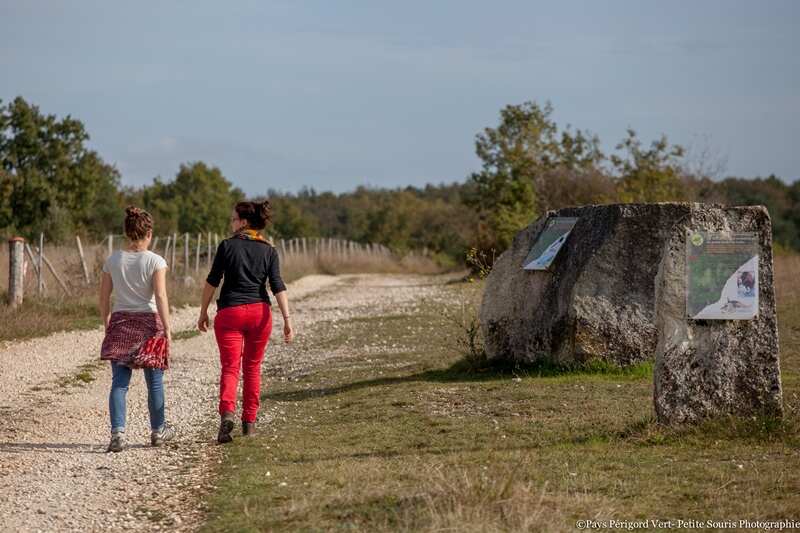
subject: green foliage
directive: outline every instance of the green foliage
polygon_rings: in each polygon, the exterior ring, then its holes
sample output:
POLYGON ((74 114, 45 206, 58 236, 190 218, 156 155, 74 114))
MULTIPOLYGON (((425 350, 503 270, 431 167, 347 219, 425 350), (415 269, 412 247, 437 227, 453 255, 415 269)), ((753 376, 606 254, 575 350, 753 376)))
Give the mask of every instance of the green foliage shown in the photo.
POLYGON ((283 196, 270 196, 270 200, 273 214, 273 221, 271 233, 276 238, 291 238, 299 236, 310 237, 319 235, 319 223, 318 219, 303 211, 300 206, 289 197, 283 196))
POLYGON ((670 145, 665 135, 653 142, 649 149, 644 149, 634 130, 629 129, 626 138, 615 148, 625 151, 625 157, 612 155, 610 159, 619 174, 618 180, 619 198, 622 202, 656 202, 685 200, 680 164, 680 159, 684 154, 684 149, 677 145, 670 145))
MULTIPOLYGON (((361 187, 346 193, 321 192, 306 188, 295 194, 266 191, 273 206, 273 226, 266 231, 274 238, 329 237, 386 244, 398 252, 424 250, 443 264, 463 264, 468 248, 485 257, 504 252, 516 232, 545 211, 566 206, 613 202, 702 201, 736 205, 766 205, 772 218, 775 243, 786 249, 800 250, 800 181, 790 185, 773 175, 765 179, 730 178, 717 182, 687 170, 683 147, 670 144, 663 136, 645 147, 632 129, 616 147, 618 152, 608 157, 600 151, 598 137, 554 123, 552 105, 527 102, 502 108, 497 126, 485 129, 476 136, 475 149, 482 166, 463 183, 384 189, 361 187)), ((119 172, 86 147, 89 136, 80 120, 44 114, 21 97, 4 105, 0 101, 0 234, 18 233, 31 239, 45 229, 49 243, 71 239, 76 231, 96 237, 121 231, 124 205, 141 205, 154 215, 157 233, 227 232, 230 209, 244 195, 216 167, 199 161, 183 164, 173 180, 156 177, 150 185, 138 188, 121 187, 119 172)))
POLYGON ((96 225, 100 219, 107 225, 114 219, 101 218, 104 207, 117 205, 117 191, 119 184, 119 175, 115 168, 103 162, 99 155, 85 146, 89 136, 81 122, 68 116, 60 120, 53 115, 43 115, 37 107, 18 97, 0 109, 0 197, 3 201, 0 210, 0 228, 13 228, 28 238, 46 229, 52 239, 78 231, 102 233, 96 225))
POLYGON ((201 161, 181 165, 176 177, 172 182, 164 183, 157 177, 152 185, 134 193, 130 198, 133 202, 140 198, 142 204, 154 217, 154 221, 159 233, 182 232, 193 233, 211 231, 223 233, 227 231, 230 214, 234 204, 245 197, 242 191, 232 185, 217 167, 210 167, 201 161))
POLYGON ((727 203, 734 205, 763 205, 767 207, 772 219, 774 240, 781 245, 800 251, 800 180, 790 185, 772 175, 768 177, 752 179, 728 178, 717 184, 718 189, 723 192, 727 203))
POLYGON ((456 258, 460 261, 473 233, 473 216, 469 208, 462 201, 462 184, 431 186, 422 189, 411 187, 391 190, 360 187, 352 192, 337 194, 327 192, 319 194, 312 189, 305 189, 296 194, 280 193, 271 189, 267 194, 273 206, 274 222, 272 233, 278 238, 303 237, 329 237, 384 244, 401 253, 411 250, 427 250, 433 255, 442 254, 444 263, 449 261, 445 258, 456 258))
POLYGON ((472 247, 466 251, 466 266, 476 275, 479 280, 485 279, 491 272, 495 259, 493 249, 491 255, 484 251, 480 250, 475 247, 472 247))
POLYGON ((470 175, 469 182, 474 187, 467 203, 476 210, 480 221, 477 238, 477 246, 484 250, 492 249, 503 250, 509 246, 515 233, 538 215, 536 183, 545 175, 559 169, 579 174, 593 170, 603 157, 597 138, 578 130, 573 134, 569 128, 560 131, 551 117, 553 110, 549 103, 542 107, 533 101, 521 104, 507 106, 500 112, 500 124, 495 128, 487 128, 476 137, 476 154, 482 161, 482 171, 470 175))

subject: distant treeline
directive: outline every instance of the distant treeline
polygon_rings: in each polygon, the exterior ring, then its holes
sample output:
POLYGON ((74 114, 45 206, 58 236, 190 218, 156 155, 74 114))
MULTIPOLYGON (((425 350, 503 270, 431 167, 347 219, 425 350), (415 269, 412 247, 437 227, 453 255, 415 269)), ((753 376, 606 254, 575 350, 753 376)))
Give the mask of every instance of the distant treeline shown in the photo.
MULTIPOLYGON (((483 163, 482 168, 459 183, 389 189, 360 187, 351 192, 335 193, 304 189, 297 193, 265 191, 274 208, 274 224, 268 233, 277 238, 306 237, 333 237, 385 244, 399 252, 426 249, 445 263, 462 263, 467 249, 498 253, 507 247, 514 233, 547 210, 570 205, 617 202, 698 201, 735 205, 764 204, 772 216, 775 241, 785 247, 800 251, 800 181, 789 184, 774 176, 766 178, 712 180, 708 161, 688 161, 683 148, 660 138, 645 147, 631 130, 610 156, 601 152, 598 138, 580 130, 559 129, 551 117, 553 108, 530 102, 501 109, 499 124, 476 135, 476 152, 483 163)), ((18 234, 30 238, 45 230, 49 241, 67 240, 78 234, 96 238, 121 231, 123 206, 134 203, 153 213, 158 233, 214 231, 225 234, 232 204, 245 196, 218 168, 199 161, 183 164, 172 180, 154 179, 151 185, 135 188, 122 186, 118 170, 86 146, 89 136, 80 120, 46 115, 20 97, 0 108, 0 234, 18 234)))

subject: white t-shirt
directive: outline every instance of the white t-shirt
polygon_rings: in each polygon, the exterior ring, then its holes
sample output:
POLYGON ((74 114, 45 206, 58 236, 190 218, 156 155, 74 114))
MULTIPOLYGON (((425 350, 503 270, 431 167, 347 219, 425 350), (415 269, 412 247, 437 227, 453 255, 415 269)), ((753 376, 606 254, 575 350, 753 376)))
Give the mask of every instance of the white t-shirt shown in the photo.
POLYGON ((153 281, 153 276, 156 271, 167 267, 167 263, 164 258, 153 252, 149 251, 135 252, 120 250, 111 254, 104 263, 103 270, 111 275, 113 283, 114 302, 112 312, 122 311, 143 312, 157 312, 154 294, 153 281))

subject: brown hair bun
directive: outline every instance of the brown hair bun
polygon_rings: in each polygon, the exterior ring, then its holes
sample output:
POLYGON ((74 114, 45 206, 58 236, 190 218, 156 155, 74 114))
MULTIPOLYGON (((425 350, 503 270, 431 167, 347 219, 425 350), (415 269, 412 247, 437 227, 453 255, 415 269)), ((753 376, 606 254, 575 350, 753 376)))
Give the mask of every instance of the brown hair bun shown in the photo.
POLYGON ((153 222, 152 216, 146 211, 133 205, 126 207, 125 211, 126 215, 124 223, 124 230, 127 237, 133 241, 138 241, 147 237, 148 232, 152 232, 153 222))
POLYGON ((262 202, 241 201, 236 204, 235 209, 239 218, 246 221, 250 229, 259 230, 264 229, 272 219, 271 206, 270 201, 266 200, 262 202))

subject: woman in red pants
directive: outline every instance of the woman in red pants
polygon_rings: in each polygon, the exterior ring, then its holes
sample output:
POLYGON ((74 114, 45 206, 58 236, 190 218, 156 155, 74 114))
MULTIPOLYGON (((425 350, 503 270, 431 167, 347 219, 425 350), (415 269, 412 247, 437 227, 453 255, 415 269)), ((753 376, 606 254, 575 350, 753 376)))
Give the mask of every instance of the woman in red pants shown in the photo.
POLYGON ((272 317, 270 301, 266 288, 267 282, 283 315, 285 343, 291 342, 294 334, 289 314, 286 287, 281 279, 278 252, 259 233, 272 218, 269 201, 261 202, 238 202, 234 208, 230 219, 232 236, 220 243, 203 291, 198 328, 206 332, 209 324, 207 309, 220 282, 224 278, 217 305, 214 329, 220 353, 221 366, 219 411, 221 420, 218 436, 218 443, 231 442, 234 423, 240 367, 243 375, 242 435, 254 435, 260 394, 261 365, 272 328, 272 317))

